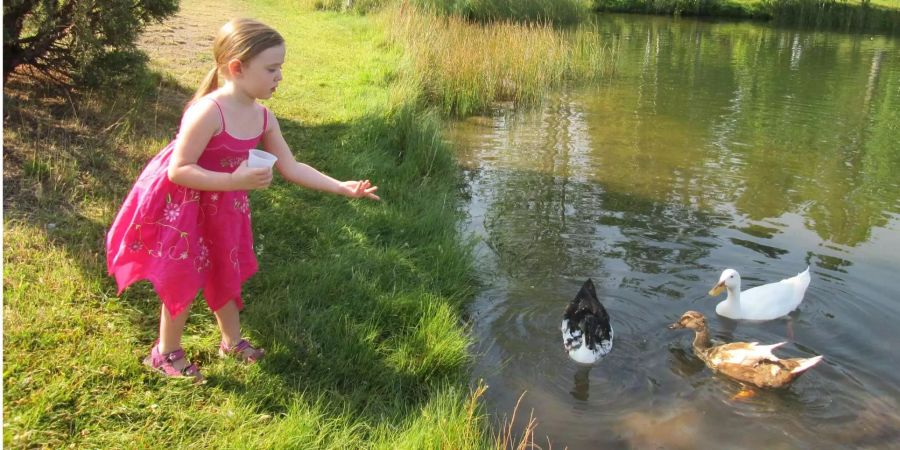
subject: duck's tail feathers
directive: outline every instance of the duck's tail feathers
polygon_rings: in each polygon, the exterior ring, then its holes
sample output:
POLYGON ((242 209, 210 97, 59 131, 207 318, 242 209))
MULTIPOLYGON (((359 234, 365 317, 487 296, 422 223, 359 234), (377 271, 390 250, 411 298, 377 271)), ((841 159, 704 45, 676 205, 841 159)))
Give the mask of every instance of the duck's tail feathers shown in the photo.
POLYGON ((757 345, 756 348, 757 352, 765 359, 779 359, 773 355, 771 351, 787 343, 785 342, 775 343, 777 344, 765 345, 761 345, 763 346, 757 345))
POLYGON ((800 273, 796 276, 789 280, 794 284, 794 300, 798 306, 800 302, 801 302, 810 283, 811 279, 809 272, 809 265, 806 270, 800 273))
POLYGON ((603 309, 603 307, 598 298, 592 279, 588 278, 583 285, 576 296, 575 301, 579 302, 582 308, 589 309, 592 313, 597 314, 603 309))
POLYGON ((814 357, 801 360, 798 366, 791 371, 792 374, 798 374, 803 372, 812 367, 821 361, 823 357, 822 355, 814 357))

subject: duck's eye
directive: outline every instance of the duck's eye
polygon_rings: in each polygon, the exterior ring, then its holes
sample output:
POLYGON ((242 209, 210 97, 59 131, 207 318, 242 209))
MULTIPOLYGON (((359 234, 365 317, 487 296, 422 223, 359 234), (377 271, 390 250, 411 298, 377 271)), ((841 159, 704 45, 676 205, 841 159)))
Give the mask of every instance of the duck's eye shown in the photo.
POLYGON ((734 278, 734 275, 731 275, 730 278, 734 278))

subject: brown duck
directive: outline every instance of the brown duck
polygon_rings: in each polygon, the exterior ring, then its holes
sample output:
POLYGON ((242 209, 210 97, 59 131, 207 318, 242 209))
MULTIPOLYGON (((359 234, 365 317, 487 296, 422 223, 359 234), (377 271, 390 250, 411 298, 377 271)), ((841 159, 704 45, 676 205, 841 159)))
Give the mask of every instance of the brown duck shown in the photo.
POLYGON ((693 351, 710 368, 736 380, 763 388, 777 388, 786 386, 808 369, 818 363, 823 357, 780 359, 772 354, 772 350, 784 344, 784 342, 770 345, 761 345, 757 343, 738 342, 712 346, 706 321, 702 313, 688 310, 678 321, 669 326, 670 329, 690 328, 694 330, 693 351))

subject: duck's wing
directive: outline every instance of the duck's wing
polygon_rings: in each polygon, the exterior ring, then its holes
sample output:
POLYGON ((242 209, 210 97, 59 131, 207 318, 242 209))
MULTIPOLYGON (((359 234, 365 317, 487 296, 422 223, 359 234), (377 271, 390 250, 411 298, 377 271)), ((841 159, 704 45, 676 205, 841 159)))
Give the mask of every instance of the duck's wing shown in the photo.
POLYGON ((781 387, 789 383, 793 378, 790 373, 780 362, 766 361, 762 361, 758 364, 754 365, 727 363, 723 363, 715 368, 716 371, 730 377, 746 383, 752 384, 758 387, 767 388, 781 387))
POLYGON ((802 301, 811 279, 808 268, 794 277, 755 287, 741 292, 741 308, 747 315, 746 319, 757 320, 768 320, 783 316, 797 308, 802 301))
POLYGON ((822 356, 810 358, 796 358, 776 361, 768 360, 763 360, 754 365, 728 363, 724 363, 714 368, 719 372, 742 381, 766 388, 776 388, 786 386, 807 370, 815 365, 821 360, 822 356))
POLYGON ((768 345, 760 345, 756 342, 747 343, 745 342, 736 342, 711 348, 708 353, 708 357, 711 363, 715 365, 726 364, 724 363, 734 364, 753 365, 763 360, 778 361, 779 359, 772 352, 773 349, 785 344, 784 342, 768 345))

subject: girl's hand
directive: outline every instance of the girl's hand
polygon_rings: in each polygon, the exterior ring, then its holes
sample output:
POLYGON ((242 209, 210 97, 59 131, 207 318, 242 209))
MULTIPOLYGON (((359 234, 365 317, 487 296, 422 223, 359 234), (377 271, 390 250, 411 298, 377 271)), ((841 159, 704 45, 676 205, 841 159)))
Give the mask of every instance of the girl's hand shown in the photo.
POLYGON ((273 177, 272 168, 249 168, 245 159, 238 167, 235 171, 231 173, 231 178, 236 190, 252 190, 266 188, 271 184, 273 177))
POLYGON ((340 183, 341 186, 344 190, 344 195, 353 198, 358 198, 365 197, 374 200, 380 200, 380 197, 374 193, 379 187, 371 185, 370 180, 365 180, 363 181, 344 181, 340 183))

